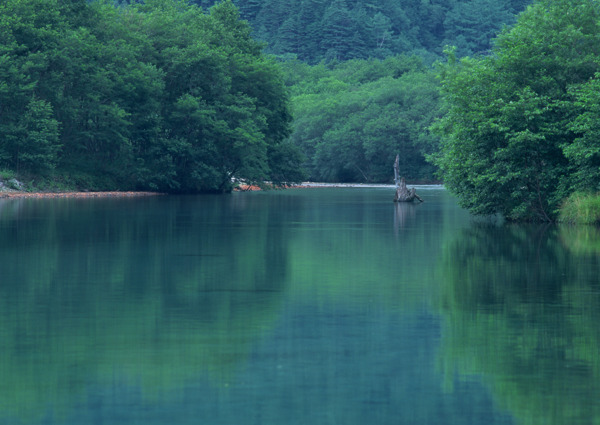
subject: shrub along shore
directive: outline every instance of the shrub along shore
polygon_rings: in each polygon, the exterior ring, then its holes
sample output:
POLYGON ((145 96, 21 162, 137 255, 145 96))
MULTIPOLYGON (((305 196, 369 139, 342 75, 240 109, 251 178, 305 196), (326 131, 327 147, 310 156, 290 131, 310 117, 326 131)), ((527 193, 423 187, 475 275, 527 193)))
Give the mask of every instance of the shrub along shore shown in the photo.
POLYGON ((559 221, 561 222, 577 224, 591 224, 600 225, 600 193, 593 194, 576 192, 569 196, 560 209, 559 221))

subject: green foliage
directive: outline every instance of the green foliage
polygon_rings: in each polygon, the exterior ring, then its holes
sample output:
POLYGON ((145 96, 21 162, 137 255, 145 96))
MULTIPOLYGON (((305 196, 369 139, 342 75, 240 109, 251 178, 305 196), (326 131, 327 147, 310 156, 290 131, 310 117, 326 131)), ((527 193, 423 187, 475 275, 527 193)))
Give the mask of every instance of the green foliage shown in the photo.
POLYGON ((0 172, 0 179, 3 180, 9 180, 15 178, 16 175, 14 171, 9 169, 1 169, 0 172))
POLYGON ((5 164, 19 172, 42 172, 51 170, 55 167, 59 148, 59 125, 53 116, 52 106, 47 102, 33 98, 26 106, 24 113, 17 121, 14 132, 6 137, 3 144, 4 150, 8 157, 5 164))
POLYGON ((582 84, 570 88, 571 92, 575 98, 575 105, 580 109, 580 113, 570 124, 570 129, 578 135, 572 143, 564 146, 563 150, 566 157, 572 165, 572 174, 573 186, 578 190, 600 190, 600 143, 597 143, 600 139, 600 73, 596 73, 593 78, 582 84))
POLYGON ((560 209, 559 221, 568 223, 587 224, 600 224, 600 194, 589 194, 576 192, 572 194, 565 200, 560 209))
MULTIPOLYGON (((410 0, 401 2, 382 0, 366 3, 353 0, 301 0, 293 2, 274 0, 232 0, 251 27, 253 35, 266 42, 264 49, 285 62, 287 84, 293 92, 295 126, 288 149, 296 145, 302 149, 310 179, 354 181, 389 181, 395 152, 403 155, 403 174, 412 179, 433 180, 434 167, 422 158, 436 150, 437 139, 426 128, 439 111, 435 84, 421 62, 415 64, 418 56, 425 65, 439 59, 445 44, 456 45, 459 55, 489 52, 491 40, 503 26, 514 22, 516 13, 526 7, 528 0, 434 0, 430 1, 410 0), (409 69, 416 74, 411 77, 400 77, 409 69), (385 94, 388 88, 395 96, 385 94)), ((161 181, 155 180, 152 185, 179 188, 181 183, 171 163, 195 154, 217 158, 224 156, 209 146, 199 151, 182 136, 174 151, 165 150, 162 142, 156 146, 158 162, 153 166, 160 170, 161 181)), ((220 180, 224 169, 249 170, 248 179, 269 169, 275 174, 276 161, 259 159, 244 165, 237 159, 239 151, 231 146, 227 150, 230 161, 221 167, 207 167, 194 177, 188 171, 185 178, 192 186, 202 179, 220 180)), ((266 142, 268 152, 275 154, 287 149, 271 147, 268 138, 261 142, 261 128, 241 126, 253 142, 251 152, 261 152, 266 142)), ((236 25, 228 32, 240 35, 237 40, 248 38, 250 27, 240 23, 232 11, 217 12, 236 25)), ((288 112, 272 102, 268 108, 267 123, 272 124, 288 112)), ((141 181, 148 181, 151 164, 145 161, 139 172, 141 181)), ((207 11, 217 2, 213 0, 192 0, 207 11)), ((219 69, 206 62, 202 67, 212 75, 221 75, 219 69)), ((262 77, 249 79, 236 75, 232 82, 268 81, 262 77)), ((283 131, 275 133, 285 138, 290 130, 277 125, 283 131)), ((189 109, 174 112, 181 116, 188 116, 189 109)), ((227 87, 218 87, 216 93, 227 93, 227 87)), ((290 152, 291 158, 299 158, 298 152, 290 152)), ((256 89, 272 90, 255 84, 256 89)), ((298 170, 291 170, 293 175, 299 176, 298 170)), ((186 81, 178 76, 175 81, 186 81)))
MULTIPOLYGON (((0 166, 22 173, 70 175, 90 188, 131 188, 189 192, 230 190, 232 177, 256 181, 270 179, 271 152, 286 162, 289 177, 298 166, 298 151, 280 148, 289 134, 291 117, 288 108, 288 98, 278 66, 261 53, 262 46, 251 38, 248 24, 240 20, 236 7, 229 0, 216 5, 206 14, 199 8, 178 0, 155 0, 120 7, 104 2, 63 2, 43 0, 10 0, 0 4, 0 166), (291 157, 281 158, 283 151, 291 157)), ((279 169, 277 179, 283 178, 279 169)))
MULTIPOLYGON (((231 190, 232 177, 253 181, 270 180, 274 182, 302 179, 299 165, 304 155, 311 179, 388 182, 394 155, 401 152, 403 174, 412 179, 432 179, 433 168, 422 157, 436 150, 437 139, 426 129, 439 111, 435 82, 416 56, 428 63, 438 58, 444 44, 455 44, 460 55, 489 51, 493 35, 529 2, 522 0, 491 2, 487 0, 378 1, 366 4, 355 0, 305 0, 286 2, 271 0, 195 1, 195 6, 181 0, 62 2, 55 0, 6 0, 0 7, 0 166, 37 175, 71 175, 94 188, 132 188, 182 192, 231 190), (286 83, 293 92, 295 123, 293 136, 288 94, 278 65, 261 53, 262 49, 286 59, 286 83), (323 60, 330 65, 304 66, 323 60), (266 46, 252 39, 251 34, 267 42, 266 46)), ((582 160, 581 185, 590 180, 597 160, 586 154, 591 142, 582 137, 579 149, 568 154, 582 160)), ((586 100, 595 92, 591 84, 588 91, 572 92, 593 115, 593 104, 586 100)))
POLYGON ((513 414, 517 423, 539 425, 575 423, 595 423, 600 415, 600 406, 595 402, 600 394, 600 359, 597 354, 600 331, 600 297, 598 275, 600 271, 599 236, 594 227, 527 225, 471 226, 452 242, 445 246, 440 274, 444 277, 440 308, 446 322, 440 352, 440 361, 450 382, 458 376, 464 379, 476 376, 490 389, 496 403, 513 414))
MULTIPOLYGON (((323 61, 345 61, 350 59, 383 58, 400 54, 416 54, 433 61, 440 55, 445 44, 457 45, 461 54, 471 54, 489 50, 491 40, 503 26, 514 22, 516 14, 532 1, 514 0, 406 0, 402 1, 380 0, 365 2, 354 0, 299 0, 292 2, 283 2, 279 0, 234 0, 242 15, 251 25, 256 36, 267 43, 267 52, 279 55, 293 54, 300 60, 313 64, 323 61)), ((217 0, 192 0, 205 8, 212 6, 217 0)))
POLYGON ((592 189, 591 184, 597 185, 597 158, 592 136, 583 133, 589 126, 593 130, 597 124, 585 119, 597 109, 594 76, 600 68, 600 6, 593 0, 563 0, 559 1, 540 1, 522 14, 514 28, 499 36, 493 56, 456 61, 451 52, 448 66, 442 66, 440 74, 447 107, 446 116, 434 126, 442 140, 440 153, 433 157, 447 186, 458 195, 461 204, 476 214, 500 213, 510 220, 554 220, 561 201, 573 188, 592 189))
MULTIPOLYGON (((287 176, 298 176, 299 153, 293 149, 280 147, 289 133, 288 99, 278 67, 261 53, 261 45, 250 37, 250 27, 239 19, 238 11, 229 0, 215 6, 206 15, 199 8, 177 0, 155 0, 118 8, 108 3, 79 1, 67 4, 48 0, 9 0, 0 6, 0 166, 19 172, 40 175, 52 172, 90 188, 132 188, 190 192, 230 190, 232 176, 258 182, 270 178, 271 152, 287 163, 287 176)), ((282 169, 276 171, 276 181, 283 178, 282 169)))
POLYGON ((291 141, 302 149, 308 160, 306 167, 312 180, 324 181, 389 182, 393 177, 392 167, 396 153, 401 155, 401 174, 409 179, 433 180, 433 167, 425 162, 424 155, 433 151, 438 141, 426 130, 438 113, 438 88, 432 73, 427 70, 417 58, 397 56, 383 60, 354 60, 329 68, 323 65, 309 66, 296 61, 289 61, 284 64, 292 91, 292 98, 295 120, 291 141))
POLYGON ((458 56, 470 56, 476 54, 485 54, 492 48, 492 41, 505 25, 513 24, 514 14, 507 0, 473 0, 468 2, 458 2, 446 15, 444 20, 445 38, 444 44, 456 46, 458 56))

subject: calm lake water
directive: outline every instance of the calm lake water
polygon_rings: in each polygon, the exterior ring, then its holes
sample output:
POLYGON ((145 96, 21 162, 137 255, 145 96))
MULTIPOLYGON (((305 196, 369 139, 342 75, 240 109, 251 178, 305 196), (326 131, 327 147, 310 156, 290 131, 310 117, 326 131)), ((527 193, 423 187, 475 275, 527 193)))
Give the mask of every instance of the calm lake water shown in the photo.
POLYGON ((424 187, 417 189, 425 204, 393 204, 393 188, 307 189, 214 196, 178 196, 126 199, 0 200, 0 424, 226 424, 230 425, 517 424, 600 424, 600 232, 595 228, 507 225, 474 220, 441 188, 424 187))

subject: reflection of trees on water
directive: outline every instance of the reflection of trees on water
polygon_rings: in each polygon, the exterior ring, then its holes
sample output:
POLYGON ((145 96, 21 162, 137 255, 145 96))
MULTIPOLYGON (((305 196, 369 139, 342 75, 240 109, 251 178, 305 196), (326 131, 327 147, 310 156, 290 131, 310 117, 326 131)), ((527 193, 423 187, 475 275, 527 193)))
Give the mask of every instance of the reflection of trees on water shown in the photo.
POLYGON ((0 353, 0 404, 3 412, 24 415, 43 414, 48 405, 66 406, 76 402, 90 383, 107 382, 117 379, 141 386, 146 394, 182 384, 195 377, 206 375, 217 384, 226 381, 245 358, 258 337, 271 326, 278 313, 287 272, 286 233, 267 209, 240 204, 235 197, 175 198, 93 201, 53 200, 23 204, 17 214, 4 214, 0 223, 0 268, 3 275, 0 288, 0 331, 3 344, 0 353))
POLYGON ((447 322, 442 345, 441 358, 449 377, 458 372, 459 376, 481 375, 490 385, 498 401, 513 412, 521 424, 591 424, 600 421, 600 356, 600 283, 597 278, 600 273, 600 258, 596 255, 582 254, 565 249, 565 245, 578 245, 577 235, 561 233, 556 227, 545 228, 520 226, 476 226, 462 232, 452 243, 446 245, 442 265, 444 285, 440 308, 447 322))
POLYGON ((562 243, 572 252, 577 254, 600 255, 600 228, 593 226, 562 225, 560 228, 560 236, 562 243))

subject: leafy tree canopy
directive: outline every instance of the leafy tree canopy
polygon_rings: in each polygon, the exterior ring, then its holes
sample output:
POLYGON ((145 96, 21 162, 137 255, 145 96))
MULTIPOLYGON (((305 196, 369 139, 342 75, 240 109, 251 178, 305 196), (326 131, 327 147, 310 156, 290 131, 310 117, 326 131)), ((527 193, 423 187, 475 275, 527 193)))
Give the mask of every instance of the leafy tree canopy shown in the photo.
MULTIPOLYGON (((460 55, 469 55, 489 50, 491 40, 503 26, 514 23, 516 14, 524 9, 532 0, 402 0, 372 0, 367 2, 355 0, 299 0, 286 2, 278 0, 233 0, 240 10, 242 17, 251 24, 257 37, 267 43, 267 52, 278 55, 293 54, 300 60, 313 64, 323 61, 375 58, 381 59, 398 54, 417 54, 430 62, 441 57, 444 44, 458 45, 460 55)), ((217 0, 190 0, 205 8, 212 6, 217 0)))
POLYGON ((67 176, 90 188, 131 188, 186 192, 230 190, 233 177, 256 181, 270 179, 278 182, 299 179, 299 152, 285 141, 291 129, 288 98, 279 67, 261 53, 262 45, 251 38, 249 24, 240 20, 237 8, 229 1, 220 2, 205 13, 198 7, 179 0, 150 0, 121 7, 101 1, 8 0, 0 3, 0 167, 37 176, 50 173, 67 176))
POLYGON ((477 214, 500 213, 511 220, 554 220, 561 201, 573 190, 599 190, 600 160, 595 136, 598 132, 598 80, 600 68, 600 4, 594 0, 541 0, 521 14, 516 25, 500 35, 492 56, 475 59, 469 58, 457 61, 451 52, 449 64, 441 68, 442 85, 448 113, 436 125, 437 133, 442 137, 441 152, 433 158, 447 186, 458 195, 461 204, 477 214))
POLYGON ((284 65, 292 94, 293 111, 295 118, 291 140, 296 145, 301 147, 308 160, 306 166, 311 179, 321 181, 378 182, 390 182, 393 177, 392 169, 395 154, 401 154, 401 174, 410 180, 433 180, 433 167, 425 162, 424 155, 433 151, 438 140, 426 130, 438 113, 438 88, 433 74, 424 67, 421 60, 415 57, 396 56, 383 60, 355 60, 341 63, 331 68, 324 65, 310 66, 298 61, 288 61, 284 65))

